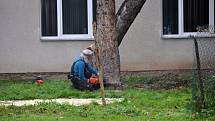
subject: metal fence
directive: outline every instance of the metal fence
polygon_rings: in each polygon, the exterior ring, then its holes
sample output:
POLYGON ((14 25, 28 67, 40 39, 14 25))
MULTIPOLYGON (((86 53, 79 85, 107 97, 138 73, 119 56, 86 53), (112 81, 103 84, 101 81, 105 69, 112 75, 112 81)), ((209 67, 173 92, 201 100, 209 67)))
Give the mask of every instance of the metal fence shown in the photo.
POLYGON ((197 31, 199 31, 197 35, 198 36, 192 37, 194 42, 193 51, 194 49, 193 55, 194 53, 193 73, 192 90, 192 94, 193 108, 197 111, 201 111, 206 108, 214 111, 215 109, 215 46, 214 29, 206 29, 204 28, 197 31))

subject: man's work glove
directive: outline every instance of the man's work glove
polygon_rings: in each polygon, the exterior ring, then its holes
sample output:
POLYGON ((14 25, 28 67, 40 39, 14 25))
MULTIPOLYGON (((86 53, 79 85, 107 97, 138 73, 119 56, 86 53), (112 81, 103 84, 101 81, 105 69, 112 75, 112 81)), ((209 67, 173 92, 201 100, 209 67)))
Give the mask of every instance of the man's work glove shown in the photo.
POLYGON ((88 78, 88 83, 93 84, 98 84, 99 82, 98 77, 94 76, 91 76, 89 80, 88 78))

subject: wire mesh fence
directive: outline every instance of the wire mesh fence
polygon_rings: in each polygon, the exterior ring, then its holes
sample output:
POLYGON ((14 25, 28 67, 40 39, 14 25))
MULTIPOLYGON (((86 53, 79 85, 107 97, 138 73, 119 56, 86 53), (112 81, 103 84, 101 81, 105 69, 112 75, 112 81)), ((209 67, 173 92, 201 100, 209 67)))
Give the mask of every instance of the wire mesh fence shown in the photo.
POLYGON ((213 110, 215 110, 215 42, 214 31, 214 27, 201 27, 197 29, 198 31, 197 36, 193 37, 194 43, 194 49, 193 55, 194 53, 193 73, 192 92, 192 100, 194 105, 193 106, 196 111, 200 111, 205 108, 209 108, 213 110))

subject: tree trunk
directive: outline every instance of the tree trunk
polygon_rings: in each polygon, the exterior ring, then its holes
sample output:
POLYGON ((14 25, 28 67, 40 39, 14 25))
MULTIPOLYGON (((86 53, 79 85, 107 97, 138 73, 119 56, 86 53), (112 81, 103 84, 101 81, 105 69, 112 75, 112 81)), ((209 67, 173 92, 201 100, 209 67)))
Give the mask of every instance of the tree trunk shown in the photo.
POLYGON ((129 28, 133 22, 140 11, 142 7, 146 1, 147 0, 124 0, 124 1, 118 11, 116 15, 117 17, 116 25, 116 29, 117 33, 116 36, 118 43, 118 47, 121 43, 123 38, 127 32, 129 28))
POLYGON ((146 0, 124 0, 116 15, 115 12, 115 0, 97 0, 97 19, 95 41, 96 41, 99 53, 100 61, 100 67, 101 65, 103 69, 102 71, 104 75, 104 81, 105 85, 111 88, 118 89, 116 88, 121 88, 120 75, 120 59, 118 47, 121 43, 123 38, 131 25, 140 11, 146 0))
POLYGON ((97 18, 96 37, 96 41, 99 53, 100 61, 100 66, 102 66, 103 70, 104 78, 104 82, 107 88, 108 87, 113 88, 115 89, 121 87, 120 76, 120 60, 118 47, 118 43, 116 39, 116 24, 115 5, 115 0, 97 0, 97 18))

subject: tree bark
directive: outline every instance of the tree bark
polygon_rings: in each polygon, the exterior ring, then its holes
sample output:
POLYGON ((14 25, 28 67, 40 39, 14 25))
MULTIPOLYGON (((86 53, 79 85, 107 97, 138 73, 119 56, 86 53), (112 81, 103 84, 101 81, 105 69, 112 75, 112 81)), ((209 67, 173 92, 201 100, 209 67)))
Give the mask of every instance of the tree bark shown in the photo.
POLYGON ((121 87, 120 76, 120 60, 118 47, 118 43, 116 39, 116 24, 115 5, 115 0, 97 0, 97 21, 96 34, 95 41, 96 41, 99 53, 98 52, 100 59, 100 67, 101 65, 103 69, 102 71, 104 75, 104 82, 107 88, 108 87, 113 88, 115 89, 119 87, 121 87))
POLYGON ((124 0, 124 1, 118 11, 116 15, 117 17, 116 25, 116 29, 117 33, 116 36, 118 43, 118 47, 121 43, 123 38, 127 32, 129 28, 133 22, 140 11, 143 5, 145 4, 146 0, 124 0))
POLYGON ((115 12, 115 0, 97 0, 97 19, 96 30, 95 41, 96 41, 99 53, 98 52, 100 59, 100 66, 103 66, 99 69, 103 69, 102 71, 104 75, 104 83, 107 87, 115 89, 118 89, 122 87, 121 85, 120 76, 120 59, 118 47, 121 43, 123 38, 131 25, 140 11, 143 5, 145 4, 146 0, 124 0, 116 15, 115 12))

